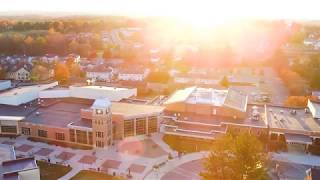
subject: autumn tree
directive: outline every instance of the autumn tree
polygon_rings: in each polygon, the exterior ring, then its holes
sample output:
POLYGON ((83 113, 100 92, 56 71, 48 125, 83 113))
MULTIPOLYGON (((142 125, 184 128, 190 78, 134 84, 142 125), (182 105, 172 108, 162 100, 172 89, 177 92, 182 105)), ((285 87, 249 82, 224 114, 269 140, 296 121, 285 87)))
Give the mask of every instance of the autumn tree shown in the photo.
POLYGON ((105 50, 104 48, 103 54, 103 58, 106 60, 110 58, 111 58, 111 53, 110 49, 106 48, 105 50))
POLYGON ((290 107, 307 107, 308 99, 314 100, 318 99, 316 97, 312 96, 290 96, 285 100, 284 105, 290 107))
POLYGON ((204 165, 205 169, 200 174, 204 180, 216 180, 214 179, 233 180, 235 179, 240 180, 259 180, 266 179, 266 172, 265 165, 266 155, 263 150, 263 146, 261 142, 255 136, 248 133, 241 133, 237 135, 228 134, 220 137, 213 142, 212 149, 209 155, 204 161, 204 165))
POLYGON ((5 79, 6 75, 6 73, 5 69, 0 68, 0 79, 5 79))
POLYGON ((63 84, 67 82, 68 81, 70 77, 70 73, 68 68, 65 64, 61 63, 59 63, 55 66, 54 70, 55 74, 54 76, 56 80, 63 84))
POLYGON ((228 79, 225 75, 220 82, 220 85, 227 88, 227 86, 228 88, 230 84, 228 79))

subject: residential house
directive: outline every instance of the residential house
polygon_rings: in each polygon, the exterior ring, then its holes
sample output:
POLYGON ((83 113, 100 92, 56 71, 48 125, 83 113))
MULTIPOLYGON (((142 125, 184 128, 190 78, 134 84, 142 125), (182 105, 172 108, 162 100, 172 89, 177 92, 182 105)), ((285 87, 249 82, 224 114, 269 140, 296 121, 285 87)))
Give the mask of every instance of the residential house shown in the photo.
POLYGON ((67 59, 65 60, 72 59, 74 63, 80 63, 81 57, 80 59, 80 55, 72 53, 68 55, 64 58, 67 59))
POLYGON ((118 79, 122 81, 144 81, 150 72, 150 70, 146 68, 139 67, 135 68, 136 67, 132 67, 130 68, 126 68, 120 69, 118 75, 118 79))
POLYGON ((40 60, 48 63, 52 63, 52 62, 60 60, 59 59, 59 57, 57 55, 53 54, 47 54, 43 56, 40 58, 40 60))
POLYGON ((26 65, 25 65, 21 67, 14 66, 13 68, 9 69, 9 71, 7 73, 7 79, 17 80, 21 81, 25 81, 30 80, 30 75, 31 67, 26 65))
POLYGON ((100 66, 96 66, 92 68, 87 68, 86 71, 86 78, 89 79, 93 79, 97 81, 105 81, 110 82, 113 76, 113 69, 110 67, 100 66))

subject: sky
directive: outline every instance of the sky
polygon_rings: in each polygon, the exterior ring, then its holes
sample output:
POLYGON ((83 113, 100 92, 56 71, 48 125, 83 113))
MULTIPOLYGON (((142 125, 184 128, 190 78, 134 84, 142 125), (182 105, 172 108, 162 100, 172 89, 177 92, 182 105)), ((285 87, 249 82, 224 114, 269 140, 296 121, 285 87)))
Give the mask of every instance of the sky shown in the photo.
POLYGON ((208 22, 213 21, 215 22, 220 21, 247 18, 287 19, 307 19, 311 20, 320 19, 320 13, 319 9, 320 5, 320 0, 1 0, 0 12, 13 13, 17 12, 40 13, 53 12, 86 13, 113 15, 148 16, 165 16, 189 19, 206 19, 208 22))

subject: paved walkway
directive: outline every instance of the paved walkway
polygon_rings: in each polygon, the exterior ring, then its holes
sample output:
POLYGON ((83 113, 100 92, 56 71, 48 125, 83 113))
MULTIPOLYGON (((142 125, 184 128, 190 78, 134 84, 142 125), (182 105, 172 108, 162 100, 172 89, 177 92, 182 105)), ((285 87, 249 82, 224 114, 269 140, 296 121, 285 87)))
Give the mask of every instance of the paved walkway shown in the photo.
POLYGON ((185 155, 180 158, 175 158, 166 162, 163 166, 160 167, 156 170, 152 170, 143 178, 146 180, 159 180, 166 174, 179 166, 188 162, 204 158, 208 153, 204 151, 200 152, 198 152, 185 155))
POLYGON ((272 160, 274 160, 282 162, 292 163, 304 165, 316 166, 320 166, 320 156, 310 155, 306 154, 302 154, 290 153, 282 152, 280 153, 270 153, 270 156, 272 160))
MULTIPOLYGON (((87 169, 96 169, 101 168, 102 164, 107 160, 111 160, 120 161, 121 163, 117 169, 108 168, 108 173, 111 174, 114 172, 118 175, 122 175, 124 176, 128 173, 128 169, 133 163, 141 167, 144 166, 145 168, 142 173, 135 172, 131 171, 134 179, 142 179, 146 173, 150 172, 155 164, 158 164, 167 160, 168 156, 167 154, 159 156, 154 158, 150 158, 146 157, 133 155, 119 152, 116 145, 107 149, 82 150, 67 148, 62 147, 39 142, 35 142, 29 141, 25 136, 21 136, 15 139, 4 138, 0 137, 0 143, 13 142, 15 147, 19 147, 25 145, 32 146, 32 148, 27 150, 23 151, 16 150, 16 156, 34 156, 36 160, 46 160, 50 159, 50 163, 57 163, 71 166, 74 169, 60 179, 65 180, 69 179, 82 170, 87 169), (60 155, 63 151, 76 154, 68 160, 62 160, 60 155), (34 154, 43 148, 47 148, 51 150, 49 154, 45 156, 42 155, 46 153, 40 153, 34 154), (87 158, 87 163, 80 162, 78 161, 85 156, 95 157, 94 160, 87 158)), ((164 149, 165 152, 171 153, 172 151, 162 140, 161 134, 154 134, 151 138, 154 142, 164 149)))

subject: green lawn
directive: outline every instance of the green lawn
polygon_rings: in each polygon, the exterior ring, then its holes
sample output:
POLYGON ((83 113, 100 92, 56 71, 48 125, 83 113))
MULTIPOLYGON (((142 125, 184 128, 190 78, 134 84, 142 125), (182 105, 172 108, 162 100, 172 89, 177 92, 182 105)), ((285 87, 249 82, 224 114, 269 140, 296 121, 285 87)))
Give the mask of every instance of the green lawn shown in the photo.
POLYGON ((170 148, 175 150, 175 151, 187 153, 198 152, 198 151, 209 150, 211 145, 211 141, 207 140, 198 139, 194 138, 185 137, 173 135, 164 135, 163 140, 165 142, 170 146, 170 148))
POLYGON ((115 176, 111 176, 104 173, 101 173, 87 170, 83 170, 81 171, 73 177, 72 176, 71 180, 91 180, 89 179, 94 180, 121 180, 122 178, 115 176))
POLYGON ((37 165, 39 166, 40 172, 40 176, 41 180, 56 180, 61 177, 68 173, 68 172, 72 170, 72 168, 70 167, 65 166, 56 164, 51 164, 44 161, 37 161, 37 165))

